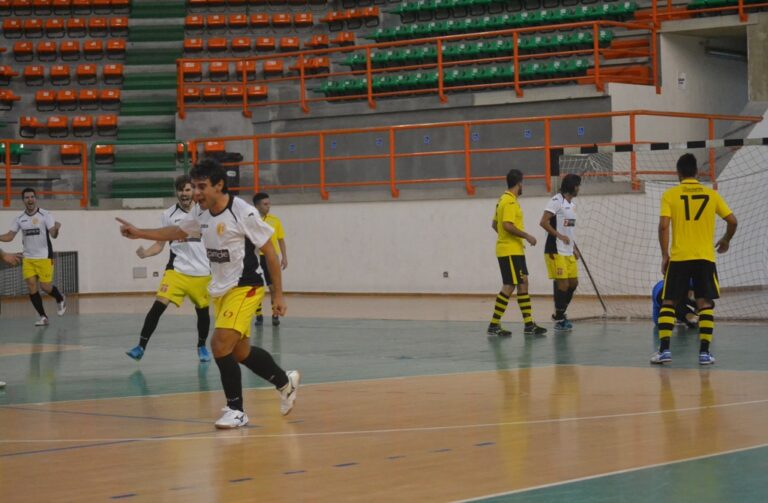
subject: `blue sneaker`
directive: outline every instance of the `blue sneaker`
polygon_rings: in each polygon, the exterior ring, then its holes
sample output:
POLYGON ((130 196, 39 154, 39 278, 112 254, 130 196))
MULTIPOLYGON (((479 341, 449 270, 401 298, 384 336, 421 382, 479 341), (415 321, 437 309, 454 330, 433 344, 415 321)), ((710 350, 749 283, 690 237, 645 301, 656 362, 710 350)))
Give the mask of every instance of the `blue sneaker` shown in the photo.
POLYGON ((715 359, 713 355, 712 355, 708 352, 701 352, 699 356, 699 364, 702 365, 710 365, 715 363, 715 359))
POLYGON ((557 331, 565 331, 570 330, 570 327, 568 326, 568 322, 565 318, 561 320, 556 320, 554 326, 554 330, 557 331))
POLYGON ((209 352, 205 346, 202 346, 197 348, 198 355, 200 363, 210 362, 211 360, 211 356, 209 352))
POLYGON ((139 345, 137 345, 137 346, 131 349, 130 351, 126 352, 127 355, 136 361, 140 361, 142 358, 144 354, 145 350, 139 345))
POLYGON ((660 364, 667 363, 671 362, 671 350, 665 350, 663 351, 659 351, 654 354, 650 359, 650 363, 655 364, 660 364))
POLYGON ((564 317, 563 321, 567 330, 572 330, 573 326, 572 322, 569 319, 565 318, 564 317))

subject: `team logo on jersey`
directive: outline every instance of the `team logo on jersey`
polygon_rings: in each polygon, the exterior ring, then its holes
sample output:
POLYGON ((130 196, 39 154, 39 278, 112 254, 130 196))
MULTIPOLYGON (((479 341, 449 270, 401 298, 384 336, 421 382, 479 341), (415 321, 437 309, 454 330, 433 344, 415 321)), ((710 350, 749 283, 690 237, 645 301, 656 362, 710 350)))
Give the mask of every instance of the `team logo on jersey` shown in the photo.
POLYGON ((37 218, 32 218, 32 224, 37 226, 38 222, 37 218))
POLYGON ((221 236, 222 235, 223 235, 226 229, 226 226, 224 222, 221 222, 217 224, 216 229, 217 235, 221 236))
POLYGON ((226 263, 230 262, 230 257, 229 250, 224 250, 206 249, 207 258, 208 258, 210 262, 217 263, 226 263))
POLYGON ((564 219, 564 226, 567 227, 575 227, 575 225, 576 219, 564 219))
POLYGON ((168 290, 168 285, 166 284, 162 284, 160 288, 160 291, 164 293, 166 293, 168 290))
POLYGON ((40 235, 41 232, 39 228, 35 228, 33 229, 27 229, 23 230, 23 235, 26 236, 31 236, 40 235))
POLYGON ((234 314, 233 311, 229 310, 227 310, 222 313, 222 317, 227 318, 232 318, 234 314))

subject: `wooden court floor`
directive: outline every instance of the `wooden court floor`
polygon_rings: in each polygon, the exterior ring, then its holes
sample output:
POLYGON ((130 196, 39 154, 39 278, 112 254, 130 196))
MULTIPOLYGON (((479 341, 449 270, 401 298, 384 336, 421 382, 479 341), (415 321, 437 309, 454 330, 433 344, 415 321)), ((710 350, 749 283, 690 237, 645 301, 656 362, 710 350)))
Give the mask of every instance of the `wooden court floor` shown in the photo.
MULTIPOLYGON (((279 415, 277 393, 244 371, 245 401, 250 427, 235 431, 216 431, 212 426, 224 402, 215 365, 197 364, 194 353, 194 317, 185 312, 163 318, 143 360, 138 365, 123 354, 134 345, 144 316, 125 312, 127 301, 113 313, 80 305, 45 329, 35 329, 23 306, 4 311, 0 327, 0 378, 9 384, 0 394, 0 502, 51 501, 697 501, 765 501, 768 463, 768 346, 763 325, 720 324, 716 329, 716 366, 702 369, 696 363, 696 333, 682 332, 673 337, 673 364, 660 369, 646 364, 655 342, 648 323, 580 322, 571 333, 526 339, 513 321, 511 339, 486 338, 483 323, 453 319, 411 320, 335 317, 329 304, 322 317, 288 317, 279 328, 255 329, 252 340, 273 352, 285 368, 300 368, 304 379, 295 410, 285 418, 279 415)), ((152 302, 141 297, 136 308, 152 302)))

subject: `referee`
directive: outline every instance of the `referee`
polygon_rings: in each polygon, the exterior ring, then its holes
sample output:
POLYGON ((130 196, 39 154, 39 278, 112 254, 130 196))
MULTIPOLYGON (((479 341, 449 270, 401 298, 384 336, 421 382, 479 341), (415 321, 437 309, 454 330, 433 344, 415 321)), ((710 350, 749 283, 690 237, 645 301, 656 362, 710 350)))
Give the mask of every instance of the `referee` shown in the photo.
POLYGON ((716 361, 710 351, 714 328, 714 299, 719 298, 719 285, 715 262, 715 248, 719 254, 727 252, 737 227, 737 219, 724 200, 716 191, 699 183, 696 177, 698 169, 695 156, 689 153, 680 156, 676 167, 680 184, 664 192, 661 201, 658 234, 662 257, 662 271, 665 275, 661 309, 659 315, 659 350, 651 358, 651 364, 661 364, 671 362, 670 340, 675 321, 675 305, 687 295, 691 284, 699 315, 700 346, 699 365, 711 365, 716 361), (715 214, 727 222, 725 235, 713 246, 715 230, 715 214), (670 225, 672 237, 670 249, 670 225))

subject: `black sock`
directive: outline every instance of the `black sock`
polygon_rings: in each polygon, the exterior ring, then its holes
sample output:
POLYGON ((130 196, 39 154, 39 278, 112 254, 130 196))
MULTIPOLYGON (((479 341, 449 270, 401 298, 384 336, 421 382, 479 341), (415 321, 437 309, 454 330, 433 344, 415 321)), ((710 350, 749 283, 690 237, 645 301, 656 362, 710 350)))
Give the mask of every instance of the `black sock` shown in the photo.
POLYGON ((145 349, 150 338, 157 326, 160 318, 163 313, 167 308, 167 304, 164 304, 156 300, 153 304, 145 319, 141 332, 139 345, 144 349, 145 349))
POLYGON ((279 367, 274 360, 271 354, 262 348, 255 346, 251 346, 251 350, 249 354, 241 363, 257 375, 275 385, 276 388, 281 388, 288 383, 288 378, 284 370, 279 367))
POLYGON ((64 299, 63 295, 60 293, 56 286, 52 286, 52 289, 49 295, 50 295, 55 298, 56 302, 59 303, 63 301, 64 299))
POLYGON ((203 308, 196 308, 197 320, 198 338, 198 342, 197 347, 204 347, 208 336, 210 325, 210 316, 208 307, 203 308))
POLYGON ((568 291, 556 289, 555 292, 555 320, 563 320, 568 306, 568 291))
POLYGON ((215 359, 217 365, 220 371, 222 384, 227 401, 227 405, 230 409, 243 411, 242 388, 241 375, 240 368, 231 352, 229 355, 215 359))
POLYGON ((669 350, 670 348, 671 337, 661 337, 660 339, 659 352, 661 352, 669 350))
POLYGON ((29 295, 31 302, 36 310, 40 316, 46 316, 46 314, 43 306, 43 302, 41 296, 39 292, 29 295))
POLYGON ((569 288, 567 292, 567 299, 566 306, 569 305, 572 300, 576 288, 569 288))
POLYGON ((710 341, 709 341, 702 339, 700 342, 700 353, 709 353, 710 341))

